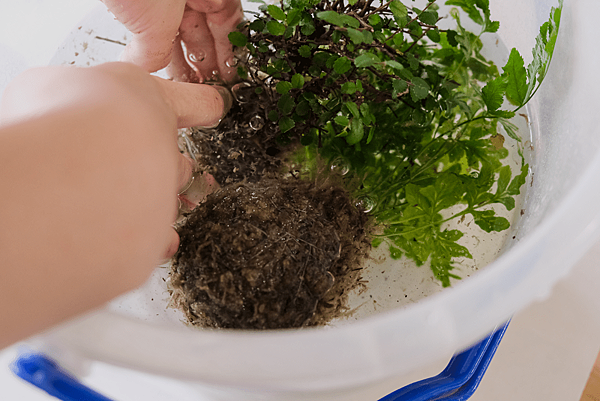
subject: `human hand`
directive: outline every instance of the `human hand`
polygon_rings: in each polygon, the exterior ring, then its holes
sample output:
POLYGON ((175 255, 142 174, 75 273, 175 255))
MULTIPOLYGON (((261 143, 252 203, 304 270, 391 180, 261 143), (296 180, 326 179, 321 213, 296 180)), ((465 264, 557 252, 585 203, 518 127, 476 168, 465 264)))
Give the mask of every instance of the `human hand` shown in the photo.
POLYGON ((142 284, 155 266, 175 252, 178 246, 178 237, 172 226, 177 214, 177 194, 190 178, 192 170, 190 162, 180 154, 176 143, 178 127, 215 124, 223 114, 227 104, 214 86, 172 82, 152 76, 138 67, 125 63, 111 63, 89 68, 57 66, 30 70, 13 81, 5 90, 0 107, 0 184, 2 191, 0 202, 0 243, 2 247, 0 294, 0 347, 103 303, 142 284))
POLYGON ((191 82, 203 82, 209 80, 219 80, 227 83, 236 77, 236 69, 233 63, 233 51, 227 35, 234 30, 244 17, 240 0, 102 0, 119 21, 134 34, 133 40, 127 46, 121 59, 138 65, 152 73, 169 65, 168 72, 176 81, 191 82))

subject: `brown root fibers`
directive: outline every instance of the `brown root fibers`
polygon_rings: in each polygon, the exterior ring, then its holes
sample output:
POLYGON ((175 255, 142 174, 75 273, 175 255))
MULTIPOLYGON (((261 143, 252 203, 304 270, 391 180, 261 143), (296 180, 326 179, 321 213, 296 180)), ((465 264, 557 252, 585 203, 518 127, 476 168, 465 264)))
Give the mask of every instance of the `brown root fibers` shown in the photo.
POLYGON ((254 184, 249 182, 230 184, 209 195, 206 201, 189 214, 178 230, 181 240, 179 250, 172 261, 171 282, 175 304, 183 310, 191 324, 206 327, 250 329, 270 329, 291 328, 323 324, 346 312, 347 293, 359 285, 361 268, 371 245, 367 235, 368 215, 353 202, 347 191, 331 181, 318 184, 292 177, 263 178, 254 184))

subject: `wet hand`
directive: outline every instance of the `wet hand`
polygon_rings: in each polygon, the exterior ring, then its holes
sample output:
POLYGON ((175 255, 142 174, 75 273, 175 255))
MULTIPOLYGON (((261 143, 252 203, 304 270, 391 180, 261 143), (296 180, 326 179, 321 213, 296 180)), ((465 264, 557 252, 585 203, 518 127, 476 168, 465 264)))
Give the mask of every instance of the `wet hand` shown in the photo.
POLYGON ((153 72, 168 66, 168 72, 176 81, 191 82, 201 82, 212 80, 228 82, 236 78, 236 69, 234 65, 232 47, 227 36, 230 32, 234 31, 243 18, 243 14, 240 0, 165 0, 161 1, 149 0, 102 0, 119 21, 135 35, 126 48, 121 60, 131 62, 142 67, 148 71, 153 72))
POLYGON ((32 69, 19 76, 5 89, 0 106, 0 184, 3 189, 0 205, 0 242, 3 246, 2 272, 4 285, 0 285, 1 320, 0 347, 94 307, 142 284, 158 264, 177 250, 179 238, 172 226, 177 216, 178 194, 186 185, 192 173, 192 165, 178 150, 176 129, 191 126, 216 124, 230 104, 230 97, 221 95, 219 87, 168 81, 153 76, 133 64, 117 62, 89 68, 57 66, 32 69))

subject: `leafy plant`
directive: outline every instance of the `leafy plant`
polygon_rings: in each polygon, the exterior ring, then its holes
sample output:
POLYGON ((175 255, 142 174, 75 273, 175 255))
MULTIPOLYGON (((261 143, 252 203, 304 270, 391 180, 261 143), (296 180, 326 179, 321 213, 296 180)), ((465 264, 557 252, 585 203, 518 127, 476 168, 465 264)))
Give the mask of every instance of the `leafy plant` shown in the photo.
POLYGON ((502 162, 508 155, 507 148, 494 146, 493 139, 504 133, 520 142, 516 127, 510 120, 535 94, 547 73, 558 33, 562 3, 552 9, 549 21, 542 25, 533 53, 533 60, 526 69, 522 56, 513 48, 502 72, 481 54, 483 34, 497 32, 499 23, 490 19, 489 0, 447 0, 449 15, 455 22, 455 29, 441 29, 437 24, 444 18, 435 0, 427 2, 423 8, 408 6, 398 0, 379 2, 371 0, 284 0, 277 4, 262 4, 262 14, 228 37, 232 44, 246 50, 237 71, 242 79, 249 81, 267 104, 264 117, 277 125, 281 140, 298 138, 303 147, 297 158, 305 167, 314 166, 317 155, 349 171, 349 177, 360 180, 360 186, 355 192, 383 228, 373 245, 388 241, 393 259, 405 255, 421 265, 429 261, 434 274, 445 286, 449 285, 456 258, 473 258, 468 249, 458 243, 464 233, 442 228, 445 222, 467 215, 485 232, 506 230, 510 225, 507 219, 497 215, 493 207, 500 205, 512 211, 528 172, 528 166, 523 162, 520 171, 514 172, 502 162), (469 32, 460 21, 466 15, 480 27, 478 32, 469 32), (510 105, 517 107, 512 110, 501 107, 510 105))

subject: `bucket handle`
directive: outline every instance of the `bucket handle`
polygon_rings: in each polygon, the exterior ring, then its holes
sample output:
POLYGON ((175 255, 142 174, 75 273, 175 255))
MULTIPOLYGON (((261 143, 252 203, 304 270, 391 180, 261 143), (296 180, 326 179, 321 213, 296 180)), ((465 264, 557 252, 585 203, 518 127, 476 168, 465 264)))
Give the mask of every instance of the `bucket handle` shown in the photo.
MULTIPOLYGON (((383 397, 378 401, 464 401, 470 398, 478 387, 500 343, 509 324, 508 322, 500 326, 490 335, 470 348, 454 356, 443 371, 438 375, 410 384, 383 397)), ((10 369, 20 378, 45 391, 50 395, 64 401, 113 401, 86 386, 61 368, 56 362, 43 354, 27 352, 20 355, 18 359, 11 364, 10 369)))
POLYGON ((454 355, 446 367, 440 374, 408 385, 383 397, 378 401, 464 401, 471 397, 479 385, 499 345, 510 322, 509 321, 497 327, 493 333, 478 343, 466 350, 454 355))
POLYGON ((10 367, 13 373, 22 379, 45 391, 50 395, 64 401, 113 401, 79 382, 76 378, 65 371, 53 360, 43 354, 29 352, 25 352, 20 355, 17 360, 12 363, 10 367))

